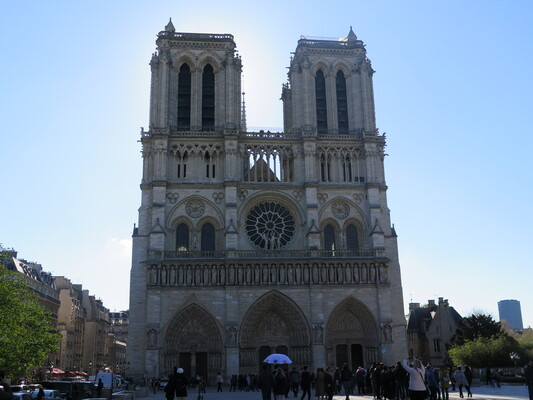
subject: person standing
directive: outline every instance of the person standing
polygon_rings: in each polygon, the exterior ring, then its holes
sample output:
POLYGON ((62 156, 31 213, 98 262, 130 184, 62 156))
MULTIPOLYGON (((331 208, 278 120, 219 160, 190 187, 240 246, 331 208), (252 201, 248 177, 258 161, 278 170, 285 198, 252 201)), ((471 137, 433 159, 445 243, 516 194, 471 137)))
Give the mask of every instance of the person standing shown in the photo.
POLYGON ((345 364, 344 362, 342 370, 340 373, 340 377, 343 388, 345 393, 346 399, 347 400, 349 400, 349 396, 351 391, 352 376, 352 372, 349 368, 346 362, 345 364))
POLYGON ((323 369, 324 368, 318 368, 317 371, 315 379, 316 396, 318 400, 323 400, 325 397, 325 373, 323 369))
POLYGON ((39 390, 37 396, 36 395, 37 400, 44 400, 42 399, 46 396, 45 395, 44 391, 42 387, 39 387, 39 390))
POLYGON ((425 373, 425 369, 421 361, 417 359, 412 360, 414 365, 410 366, 408 360, 404 359, 402 363, 403 368, 410 374, 409 381, 409 391, 411 400, 425 400, 427 391, 424 379, 425 373))
POLYGON ((99 378, 97 386, 97 397, 100 398, 102 397, 103 383, 102 379, 100 378, 99 378))
POLYGON ((305 400, 304 399, 307 393, 308 400, 311 400, 311 375, 309 371, 307 366, 304 366, 300 378, 300 386, 302 390, 303 394, 302 392, 301 400, 305 400))
POLYGON ((439 379, 441 391, 441 395, 442 400, 449 400, 449 388, 451 384, 451 379, 449 373, 449 371, 444 365, 439 372, 439 379))
POLYGON ((165 394, 165 398, 168 400, 174 400, 175 394, 175 378, 173 374, 168 376, 169 381, 168 382, 164 389, 165 394))
POLYGON ((175 375, 174 380, 175 378, 175 385, 176 395, 178 399, 179 400, 185 400, 187 396, 187 386, 188 382, 187 378, 184 374, 184 370, 182 368, 178 368, 175 375))
POLYGON ((298 391, 300 378, 300 374, 296 369, 294 366, 290 374, 291 389, 295 397, 299 396, 298 395, 298 391))
POLYGON ((223 377, 222 376, 220 372, 218 372, 216 378, 217 388, 217 392, 222 392, 223 377))
POLYGON ((528 389, 529 399, 533 400, 533 362, 531 359, 526 366, 524 368, 524 375, 528 389))
POLYGON ((281 367, 278 367, 278 368, 274 377, 274 385, 273 389, 274 389, 275 400, 284 400, 282 399, 286 396, 287 390, 287 379, 281 367))
POLYGON ((262 393, 262 400, 271 400, 272 391, 274 384, 274 377, 272 373, 268 369, 268 365, 263 365, 263 370, 260 374, 258 378, 258 386, 262 393))

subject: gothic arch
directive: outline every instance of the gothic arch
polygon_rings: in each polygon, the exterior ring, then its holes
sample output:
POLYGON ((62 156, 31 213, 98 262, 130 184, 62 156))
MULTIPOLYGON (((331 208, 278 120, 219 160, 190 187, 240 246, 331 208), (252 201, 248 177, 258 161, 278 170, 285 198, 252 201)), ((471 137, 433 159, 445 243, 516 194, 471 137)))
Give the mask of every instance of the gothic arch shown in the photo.
MULTIPOLYGON (((183 354, 189 354, 189 357, 196 357, 199 353, 207 355, 207 365, 209 376, 214 376, 216 372, 224 369, 222 361, 223 355, 224 343, 220 328, 215 318, 207 311, 196 303, 192 303, 182 309, 167 323, 161 352, 162 356, 162 371, 169 374, 173 367, 179 365, 183 366, 184 360, 179 357, 184 357, 183 354)), ((187 371, 190 373, 195 371, 187 371)))
POLYGON ((217 206, 211 201, 201 196, 193 195, 184 198, 176 204, 168 214, 166 221, 166 226, 171 230, 177 226, 178 222, 183 219, 187 219, 192 228, 196 228, 199 222, 204 218, 210 217, 214 222, 215 227, 219 228, 224 226, 223 222, 224 220, 223 216, 217 206), (187 215, 185 208, 187 203, 192 200, 200 200, 204 205, 205 209, 204 213, 197 218, 203 218, 191 223, 191 219, 194 220, 195 218, 188 218, 183 215, 187 215))
POLYGON ((358 364, 368 363, 376 360, 379 344, 379 329, 375 318, 370 310, 360 301, 355 298, 350 296, 339 303, 331 312, 328 318, 325 330, 325 341, 327 357, 327 362, 336 365, 343 362, 349 362, 353 365, 358 364), (360 349, 354 355, 354 348, 360 349), (342 354, 343 349, 348 353, 342 354))
POLYGON ((250 307, 242 319, 239 337, 240 357, 240 370, 244 373, 256 373, 264 356, 261 352, 265 349, 269 349, 267 354, 280 351, 276 349, 283 348, 282 352, 286 352, 296 366, 311 365, 311 336, 309 324, 304 314, 298 305, 287 296, 277 291, 271 291, 256 300, 250 307))
POLYGON ((339 60, 335 65, 332 70, 332 75, 335 76, 339 70, 343 72, 345 76, 346 79, 348 80, 351 75, 351 70, 348 65, 348 63, 344 60, 339 60))
POLYGON ((179 72, 180 69, 183 64, 188 64, 190 68, 192 73, 195 68, 196 68, 196 64, 195 60, 196 56, 190 51, 184 51, 179 54, 179 56, 173 58, 172 61, 172 66, 176 73, 179 72))
POLYGON ((293 198, 289 197, 284 193, 276 191, 259 191, 248 198, 241 206, 238 212, 238 219, 242 220, 253 207, 260 203, 265 202, 272 201, 280 203, 291 211, 292 211, 296 219, 296 223, 299 224, 304 220, 304 213, 301 207, 293 198))
POLYGON ((239 340, 241 347, 248 347, 256 345, 263 345, 284 344, 290 346, 305 346, 310 345, 310 329, 307 320, 305 316, 297 304, 287 296, 277 291, 271 291, 256 300, 250 307, 244 316, 241 325, 241 330, 239 340))
POLYGON ((208 64, 210 64, 213 68, 215 74, 219 72, 221 69, 221 62, 222 60, 215 54, 211 52, 206 51, 201 53, 200 53, 197 58, 199 59, 198 63, 198 67, 200 71, 203 71, 204 67, 208 64))
POLYGON ((331 76, 331 69, 328 64, 328 63, 323 60, 317 60, 313 65, 311 69, 311 73, 313 77, 315 77, 318 70, 321 69, 324 74, 325 79, 326 78, 330 76, 331 76))
MULTIPOLYGON (((331 218, 330 210, 332 204, 340 200, 349 204, 350 208, 350 212, 347 220, 356 220, 358 226, 362 228, 365 233, 370 227, 363 211, 355 202, 342 196, 338 196, 326 201, 319 211, 319 220, 331 218)), ((346 222, 343 224, 346 225, 346 222)))

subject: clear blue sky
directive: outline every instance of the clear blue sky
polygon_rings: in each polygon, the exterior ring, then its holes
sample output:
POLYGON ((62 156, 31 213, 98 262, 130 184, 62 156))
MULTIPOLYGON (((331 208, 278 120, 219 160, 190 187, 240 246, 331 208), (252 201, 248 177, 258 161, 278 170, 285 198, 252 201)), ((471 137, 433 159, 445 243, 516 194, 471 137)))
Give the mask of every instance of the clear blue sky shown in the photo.
POLYGON ((281 85, 286 82, 287 65, 300 36, 345 37, 351 28, 367 44, 368 56, 373 61, 377 125, 387 136, 386 171, 390 212, 398 234, 405 304, 443 297, 464 316, 478 310, 497 317, 497 300, 514 299, 521 301, 524 325, 533 325, 532 264, 532 127, 533 3, 529 1, 337 1, 199 1, 97 1, 46 1, 4 2, 0 16, 0 101, 2 178, 0 244, 18 250, 21 258, 41 263, 45 269, 81 284, 113 310, 128 308, 132 229, 140 202, 141 156, 138 140, 141 125, 147 128, 150 72, 148 64, 158 34, 171 16, 177 31, 233 34, 243 60, 248 126, 282 127, 281 85))

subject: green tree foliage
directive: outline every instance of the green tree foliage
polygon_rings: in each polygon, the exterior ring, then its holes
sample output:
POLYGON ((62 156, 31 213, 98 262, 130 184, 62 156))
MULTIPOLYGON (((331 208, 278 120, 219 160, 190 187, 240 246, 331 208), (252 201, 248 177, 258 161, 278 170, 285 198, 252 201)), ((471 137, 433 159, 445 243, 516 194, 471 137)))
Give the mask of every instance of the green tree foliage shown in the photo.
POLYGON ((513 338, 507 335, 501 333, 489 338, 478 336, 473 339, 466 340, 462 345, 454 345, 447 351, 455 365, 468 365, 479 368, 499 366, 500 367, 513 366, 513 362, 510 357, 511 352, 517 352, 519 348, 517 341, 513 338))
POLYGON ((462 345, 469 341, 479 338, 491 338, 498 335, 502 332, 502 327, 500 323, 495 321, 490 315, 476 313, 462 319, 456 335, 452 339, 452 345, 462 345))
POLYGON ((22 376, 27 376, 30 370, 41 366, 51 353, 58 350, 57 346, 61 338, 60 334, 53 329, 50 323, 50 313, 45 311, 38 302, 36 293, 28 286, 24 276, 9 271, 2 262, 3 257, 0 258, 0 370, 5 372, 6 376, 12 379, 16 379, 22 376))

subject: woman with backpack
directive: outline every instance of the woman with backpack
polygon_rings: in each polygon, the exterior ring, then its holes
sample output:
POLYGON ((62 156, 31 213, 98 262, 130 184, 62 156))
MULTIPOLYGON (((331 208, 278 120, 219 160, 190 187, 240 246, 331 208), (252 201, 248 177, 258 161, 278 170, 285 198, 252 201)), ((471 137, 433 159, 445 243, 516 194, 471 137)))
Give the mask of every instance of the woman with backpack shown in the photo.
POLYGON ((451 379, 449 373, 449 369, 444 366, 440 369, 439 374, 439 378, 442 397, 442 400, 449 400, 449 388, 451 385, 451 379))

